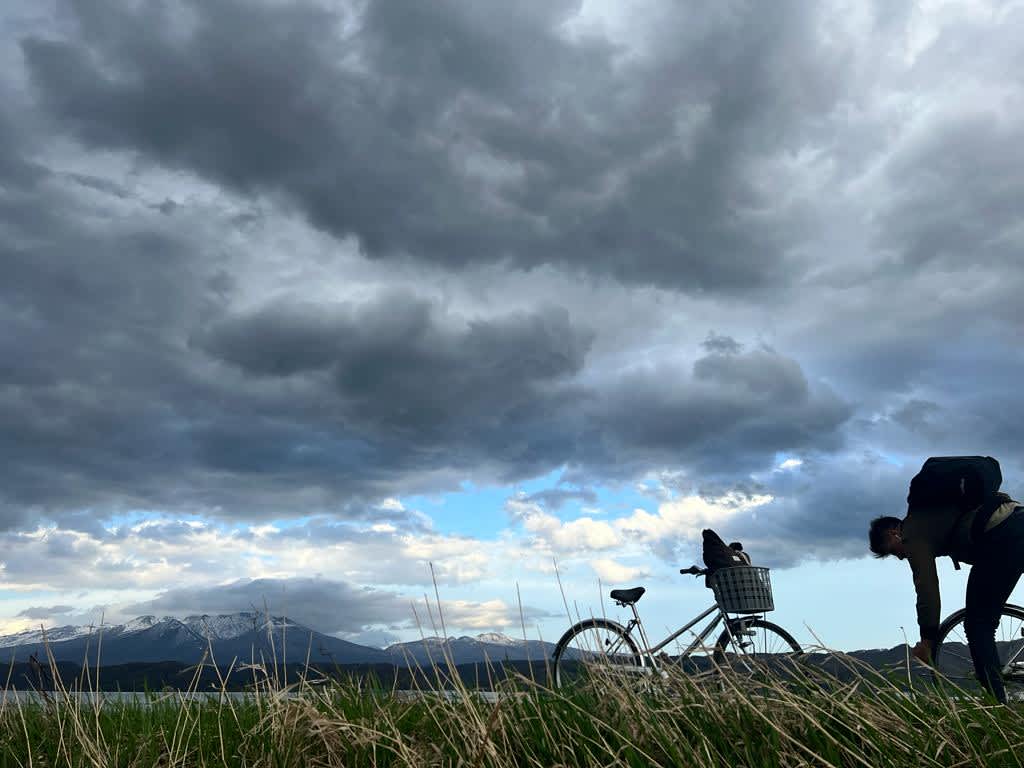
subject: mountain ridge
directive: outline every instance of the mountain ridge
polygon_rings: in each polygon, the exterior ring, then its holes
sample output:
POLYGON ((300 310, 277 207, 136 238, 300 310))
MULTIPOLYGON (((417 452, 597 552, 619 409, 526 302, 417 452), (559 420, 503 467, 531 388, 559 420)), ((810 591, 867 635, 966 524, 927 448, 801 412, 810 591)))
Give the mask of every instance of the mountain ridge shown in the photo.
POLYGON ((208 653, 216 660, 233 659, 306 658, 319 663, 421 665, 452 659, 456 664, 487 661, 540 659, 550 655, 554 644, 515 639, 497 632, 482 633, 474 637, 426 637, 381 648, 362 645, 316 631, 285 617, 244 611, 225 614, 194 614, 183 617, 147 615, 138 616, 122 624, 65 626, 22 631, 0 637, 0 649, 14 660, 23 661, 34 655, 41 660, 51 654, 58 661, 82 661, 124 664, 129 663, 171 661, 198 664, 208 653))
MULTIPOLYGON (((184 617, 144 615, 116 625, 67 625, 0 636, 0 653, 11 661, 27 661, 33 656, 42 661, 52 655, 55 661, 95 665, 170 662, 197 664, 210 657, 215 663, 277 661, 304 661, 340 666, 369 664, 409 667, 451 662, 457 665, 490 662, 544 661, 551 658, 554 643, 516 638, 497 632, 445 637, 430 636, 377 648, 326 635, 283 616, 272 616, 251 611, 224 614, 192 614, 184 617)), ((846 654, 877 668, 895 665, 906 657, 906 646, 851 651, 846 654)))

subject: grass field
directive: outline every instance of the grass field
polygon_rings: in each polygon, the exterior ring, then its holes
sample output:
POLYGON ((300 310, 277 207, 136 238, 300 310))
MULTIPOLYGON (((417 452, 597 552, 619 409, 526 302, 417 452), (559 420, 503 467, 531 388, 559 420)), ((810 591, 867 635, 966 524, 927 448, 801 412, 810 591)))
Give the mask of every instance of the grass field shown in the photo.
POLYGON ((29 702, 7 695, 0 704, 0 766, 544 766, 852 766, 1020 766, 1024 760, 1024 712, 1015 706, 1003 707, 969 697, 908 690, 906 677, 889 679, 864 666, 847 682, 802 666, 797 674, 758 676, 724 672, 695 677, 679 673, 622 684, 602 680, 569 692, 554 692, 525 679, 504 682, 507 694, 488 703, 454 680, 455 695, 443 699, 426 693, 412 698, 362 685, 330 683, 325 686, 278 686, 269 669, 248 698, 196 703, 172 694, 145 704, 85 699, 61 690, 29 702))

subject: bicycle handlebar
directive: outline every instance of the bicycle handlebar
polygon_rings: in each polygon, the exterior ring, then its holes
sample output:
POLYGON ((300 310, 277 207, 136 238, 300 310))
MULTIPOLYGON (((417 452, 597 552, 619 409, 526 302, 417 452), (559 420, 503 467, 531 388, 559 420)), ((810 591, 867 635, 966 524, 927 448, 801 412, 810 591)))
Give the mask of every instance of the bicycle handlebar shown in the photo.
POLYGON ((680 573, 684 575, 691 575, 695 576, 706 575, 708 571, 707 569, 702 569, 695 565, 685 569, 680 569, 680 573))

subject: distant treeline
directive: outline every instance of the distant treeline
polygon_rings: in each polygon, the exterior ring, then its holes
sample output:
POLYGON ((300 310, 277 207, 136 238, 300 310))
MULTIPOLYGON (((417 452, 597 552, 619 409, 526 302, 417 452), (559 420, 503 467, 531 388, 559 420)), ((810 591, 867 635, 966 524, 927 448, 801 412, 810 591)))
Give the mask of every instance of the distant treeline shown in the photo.
MULTIPOLYGON (((448 666, 408 668, 387 664, 332 665, 323 663, 272 665, 254 668, 242 665, 215 667, 208 665, 200 667, 179 662, 141 662, 87 668, 72 662, 58 662, 54 665, 36 665, 26 662, 13 662, 5 665, 2 672, 8 689, 55 691, 54 671, 66 690, 93 691, 157 692, 167 690, 207 692, 266 690, 269 682, 273 688, 297 685, 305 681, 314 685, 329 680, 357 685, 365 689, 426 690, 449 689, 456 687, 453 677, 460 679, 462 685, 474 690, 489 691, 498 689, 510 678, 523 678, 544 686, 549 686, 549 665, 543 661, 504 661, 488 663, 479 662, 448 666)), ((854 654, 859 664, 881 671, 905 670, 906 649, 895 648, 887 651, 861 651, 854 654)), ((842 681, 854 677, 843 660, 831 654, 811 654, 804 660, 842 681)), ((708 663, 687 662, 684 671, 693 674, 708 671, 708 663)), ((915 667, 912 674, 919 675, 924 671, 915 667)))
MULTIPOLYGON (((200 668, 178 662, 132 663, 87 668, 71 662, 58 662, 54 665, 34 665, 25 661, 6 664, 2 672, 8 689, 53 691, 61 688, 54 683, 54 673, 65 689, 77 691, 130 691, 134 692, 176 690, 241 692, 266 687, 268 679, 277 687, 331 680, 358 684, 363 687, 405 690, 412 689, 444 689, 454 687, 452 672, 445 666, 412 669, 381 664, 336 666, 324 664, 288 664, 255 669, 242 667, 216 669, 208 664, 200 668)), ((524 662, 476 663, 459 665, 453 668, 464 685, 479 690, 492 690, 504 680, 519 675, 543 685, 547 684, 547 666, 541 662, 524 662)))

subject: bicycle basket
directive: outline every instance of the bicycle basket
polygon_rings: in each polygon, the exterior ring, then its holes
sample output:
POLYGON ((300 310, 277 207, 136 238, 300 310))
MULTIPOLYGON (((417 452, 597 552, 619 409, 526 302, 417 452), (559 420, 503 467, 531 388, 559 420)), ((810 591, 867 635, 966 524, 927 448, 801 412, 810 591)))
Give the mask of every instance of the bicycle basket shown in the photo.
POLYGON ((714 592, 718 604, 723 611, 729 613, 760 613, 774 610, 773 596, 768 568, 753 566, 735 566, 721 569, 712 574, 709 579, 710 585, 714 592))

